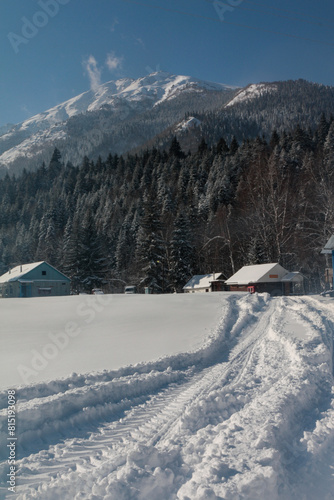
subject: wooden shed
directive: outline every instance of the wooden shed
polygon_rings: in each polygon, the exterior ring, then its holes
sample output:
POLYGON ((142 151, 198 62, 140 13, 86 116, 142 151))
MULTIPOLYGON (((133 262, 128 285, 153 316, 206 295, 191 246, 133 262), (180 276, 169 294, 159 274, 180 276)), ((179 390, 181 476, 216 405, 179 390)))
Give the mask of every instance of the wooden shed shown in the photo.
POLYGON ((248 291, 252 293, 256 292, 261 293, 267 292, 274 296, 281 295, 288 295, 296 292, 295 288, 299 288, 298 292, 302 292, 303 276, 300 272, 290 272, 285 269, 278 263, 270 263, 264 264, 246 266, 243 267, 224 283, 229 291, 248 291))
POLYGON ((42 261, 40 262, 20 265, 13 268, 0 277, 0 297, 7 298, 53 296, 61 296, 70 294, 70 284, 71 280, 62 273, 46 262, 42 261))

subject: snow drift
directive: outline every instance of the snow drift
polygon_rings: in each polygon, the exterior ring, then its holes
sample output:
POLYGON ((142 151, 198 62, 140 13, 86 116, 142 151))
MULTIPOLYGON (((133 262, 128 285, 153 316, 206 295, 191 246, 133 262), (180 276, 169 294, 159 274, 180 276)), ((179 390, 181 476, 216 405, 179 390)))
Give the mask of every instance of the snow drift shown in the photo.
MULTIPOLYGON (((183 352, 177 350, 157 359, 104 371, 70 376, 52 381, 41 381, 17 388, 17 408, 18 474, 16 498, 20 499, 169 500, 239 499, 290 500, 332 499, 334 488, 333 466, 334 452, 333 345, 334 308, 331 300, 311 297, 271 298, 267 295, 222 294, 209 294, 220 302, 220 318, 215 317, 216 325, 202 335, 200 344, 197 330, 192 347, 183 352)), ((1 394, 1 443, 6 439, 6 415, 7 393, 5 389, 1 394)), ((7 470, 6 453, 2 446, 0 476, 3 483, 2 498, 7 498, 5 483, 7 470)), ((200 300, 209 301, 206 294, 187 297, 198 307, 200 300)), ((196 330, 191 314, 182 329, 196 330)), ((128 312, 129 323, 133 312, 128 312)), ((172 305, 166 300, 166 309, 172 305)))

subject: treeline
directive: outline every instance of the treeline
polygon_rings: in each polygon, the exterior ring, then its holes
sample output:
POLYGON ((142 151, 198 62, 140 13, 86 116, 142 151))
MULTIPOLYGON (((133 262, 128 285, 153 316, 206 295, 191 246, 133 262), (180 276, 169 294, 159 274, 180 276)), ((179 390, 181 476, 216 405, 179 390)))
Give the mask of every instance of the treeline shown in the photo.
POLYGON ((196 153, 185 155, 175 137, 167 151, 148 150, 139 155, 118 156, 112 155, 94 162, 85 156, 80 167, 62 163, 60 152, 56 148, 48 166, 43 164, 36 172, 24 173, 16 178, 8 175, 0 181, 0 268, 3 273, 16 264, 44 260, 70 276, 74 290, 90 290, 94 287, 102 287, 107 291, 121 291, 125 283, 137 285, 141 289, 149 285, 158 292, 180 291, 192 274, 222 272, 227 278, 244 265, 278 261, 286 269, 302 272, 308 279, 309 291, 319 291, 323 285, 325 257, 319 252, 334 230, 334 121, 323 116, 312 132, 298 126, 290 132, 272 132, 270 140, 259 137, 239 143, 235 138, 228 142, 222 138, 211 148, 202 140, 196 153))

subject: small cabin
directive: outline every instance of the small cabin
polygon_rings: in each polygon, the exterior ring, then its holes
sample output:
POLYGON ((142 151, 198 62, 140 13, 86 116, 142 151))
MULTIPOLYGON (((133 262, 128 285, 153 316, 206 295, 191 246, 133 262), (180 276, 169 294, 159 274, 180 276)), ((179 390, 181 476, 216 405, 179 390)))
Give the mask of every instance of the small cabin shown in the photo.
POLYGON ((263 264, 247 266, 242 267, 240 270, 227 280, 225 282, 228 291, 243 291, 252 293, 256 292, 261 293, 267 292, 273 296, 286 295, 294 294, 303 292, 303 282, 304 278, 302 274, 298 272, 289 272, 277 263, 271 263, 267 264, 263 264))
POLYGON ((191 278, 183 288, 184 293, 207 292, 215 292, 224 290, 224 280, 222 277, 222 273, 211 273, 213 274, 200 275, 196 275, 191 278))
POLYGON ((0 277, 0 297, 5 298, 33 297, 50 296, 61 296, 70 294, 70 286, 71 280, 62 273, 43 260, 42 262, 33 263, 16 266, 0 277))

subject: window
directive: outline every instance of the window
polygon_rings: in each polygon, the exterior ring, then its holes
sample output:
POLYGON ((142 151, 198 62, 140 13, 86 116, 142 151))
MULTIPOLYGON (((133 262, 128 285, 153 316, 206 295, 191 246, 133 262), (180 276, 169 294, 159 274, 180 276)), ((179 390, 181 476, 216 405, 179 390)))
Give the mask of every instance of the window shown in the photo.
POLYGON ((44 271, 46 270, 42 271, 42 275, 45 276, 46 276, 46 271, 44 271))

